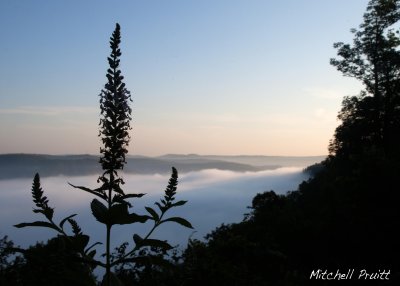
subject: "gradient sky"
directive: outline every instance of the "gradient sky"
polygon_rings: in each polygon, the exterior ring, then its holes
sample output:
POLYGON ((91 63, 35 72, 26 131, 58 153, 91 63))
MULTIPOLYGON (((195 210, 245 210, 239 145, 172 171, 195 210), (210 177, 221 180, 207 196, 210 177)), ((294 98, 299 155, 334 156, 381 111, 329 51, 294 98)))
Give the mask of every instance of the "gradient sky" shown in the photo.
POLYGON ((132 141, 129 147, 130 154, 157 155, 168 153, 289 155, 327 155, 327 146, 338 123, 336 118, 343 96, 357 94, 362 87, 355 79, 345 78, 329 64, 329 59, 337 55, 332 46, 337 41, 352 42, 351 28, 356 28, 360 25, 368 0, 161 0, 157 1, 53 0, 0 0, 0 6, 0 153, 38 153, 61 154, 84 153, 97 154, 100 146, 98 135, 99 105, 98 94, 106 82, 107 57, 110 51, 108 42, 116 22, 120 22, 122 37, 122 73, 125 77, 125 82, 133 97, 132 141))

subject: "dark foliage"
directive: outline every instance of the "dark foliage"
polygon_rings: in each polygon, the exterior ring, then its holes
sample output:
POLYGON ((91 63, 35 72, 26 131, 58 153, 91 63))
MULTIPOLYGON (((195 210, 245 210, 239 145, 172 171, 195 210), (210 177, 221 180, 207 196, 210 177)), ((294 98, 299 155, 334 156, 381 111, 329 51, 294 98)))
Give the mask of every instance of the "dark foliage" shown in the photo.
POLYGON ((9 240, 7 236, 0 239, 0 285, 19 285, 21 278, 20 270, 20 266, 24 261, 22 257, 16 254, 16 249, 13 242, 9 240))
POLYGON ((341 43, 334 43, 338 51, 339 59, 331 59, 331 64, 346 76, 354 77, 362 82, 365 88, 358 96, 346 98, 343 102, 343 108, 338 116, 342 123, 336 130, 335 137, 330 146, 331 153, 340 156, 356 155, 364 152, 366 148, 374 152, 379 152, 387 156, 397 155, 400 142, 400 58, 399 48, 400 41, 398 32, 393 27, 400 19, 399 0, 373 0, 368 4, 367 11, 364 15, 364 22, 360 25, 359 30, 353 29, 354 38, 353 45, 341 43))
POLYGON ((38 243, 25 250, 14 248, 13 244, 5 238, 0 241, 0 252, 1 256, 0 265, 0 285, 31 286, 47 285, 51 286, 74 285, 96 285, 95 278, 92 273, 91 268, 82 262, 78 254, 71 243, 62 236, 58 236, 50 240, 46 243, 38 243), (16 256, 16 252, 24 256, 16 256), (1 250, 5 249, 6 253, 1 250))

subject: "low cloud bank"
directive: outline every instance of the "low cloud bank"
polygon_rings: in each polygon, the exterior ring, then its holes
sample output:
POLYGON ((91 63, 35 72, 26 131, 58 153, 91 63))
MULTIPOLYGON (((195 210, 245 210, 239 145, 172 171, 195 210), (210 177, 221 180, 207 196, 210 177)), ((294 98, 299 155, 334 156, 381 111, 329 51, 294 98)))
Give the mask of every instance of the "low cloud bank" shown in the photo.
MULTIPOLYGON (((255 172, 238 172, 210 169, 180 174, 177 195, 177 200, 188 200, 187 204, 172 211, 169 216, 180 216, 189 220, 196 229, 193 231, 172 223, 164 225, 155 233, 155 237, 168 240, 174 244, 185 245, 190 236, 201 239, 209 232, 222 223, 240 222, 251 204, 252 198, 258 193, 271 190, 281 194, 297 189, 298 184, 309 177, 299 168, 288 168, 255 172)), ((0 182, 0 236, 7 235, 18 244, 26 246, 38 240, 45 240, 55 234, 50 230, 35 228, 15 229, 12 225, 22 222, 27 222, 44 219, 41 216, 32 212, 34 206, 31 197, 31 191, 32 180, 23 179, 21 180, 4 180, 0 182)), ((89 206, 93 196, 80 190, 74 189, 68 185, 68 181, 75 185, 81 185, 96 188, 97 176, 69 177, 50 177, 41 179, 42 187, 56 213, 57 221, 70 214, 77 213, 77 220, 84 231, 90 235, 93 241, 102 241, 105 235, 105 228, 93 218, 89 206)), ((153 174, 155 175, 128 175, 124 178, 126 182, 124 189, 127 193, 147 193, 143 198, 132 201, 136 212, 144 213, 144 206, 154 206, 154 202, 159 200, 162 196, 169 179, 168 175, 153 174)), ((138 232, 143 234, 152 226, 149 224, 128 226, 118 226, 114 227, 113 239, 117 244, 131 238, 133 233, 138 232)))

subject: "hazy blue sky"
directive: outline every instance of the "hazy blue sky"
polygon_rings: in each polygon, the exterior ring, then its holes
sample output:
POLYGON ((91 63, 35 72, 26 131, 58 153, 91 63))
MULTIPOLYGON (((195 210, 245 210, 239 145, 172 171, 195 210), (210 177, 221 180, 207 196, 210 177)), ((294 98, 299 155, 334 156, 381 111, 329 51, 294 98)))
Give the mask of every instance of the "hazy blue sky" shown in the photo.
POLYGON ((75 153, 98 153, 100 143, 97 136, 98 112, 98 94, 106 81, 107 57, 109 53, 108 41, 117 21, 121 24, 122 38, 122 71, 128 88, 133 94, 133 141, 129 148, 130 154, 157 155, 167 153, 295 155, 319 155, 327 153, 327 146, 338 123, 336 117, 343 96, 357 94, 361 87, 356 80, 342 77, 328 62, 336 53, 331 44, 338 41, 350 42, 353 38, 349 30, 360 24, 368 1, 364 0, 225 0, 93 1, 0 0, 0 153, 20 152, 60 154, 75 153))

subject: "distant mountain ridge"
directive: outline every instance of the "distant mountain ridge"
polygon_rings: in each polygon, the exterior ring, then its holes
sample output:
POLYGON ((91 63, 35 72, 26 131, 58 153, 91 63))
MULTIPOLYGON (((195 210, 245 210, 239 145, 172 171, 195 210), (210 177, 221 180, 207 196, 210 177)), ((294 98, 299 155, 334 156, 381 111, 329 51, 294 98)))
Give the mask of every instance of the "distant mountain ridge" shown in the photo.
POLYGON ((271 165, 278 165, 281 167, 287 167, 291 166, 296 167, 302 167, 311 165, 323 161, 327 157, 326 155, 310 156, 277 156, 255 155, 205 155, 189 154, 185 155, 181 154, 169 154, 157 157, 158 158, 172 160, 178 160, 182 161, 189 160, 197 160, 201 159, 214 160, 244 164, 261 167, 271 165))
MULTIPOLYGON (((135 156, 131 155, 127 156, 127 163, 124 168, 124 173, 131 174, 153 174, 158 173, 162 174, 169 173, 172 166, 176 167, 179 172, 184 172, 197 171, 205 169, 215 169, 235 171, 239 172, 268 170, 291 166, 304 167, 317 163, 323 160, 325 156, 296 157, 274 156, 245 156, 241 155, 237 156, 201 155, 192 154, 186 155, 170 154, 157 157, 135 156)), ((81 176, 97 174, 101 174, 102 171, 99 162, 99 156, 93 155, 57 155, 35 154, 0 154, 0 180, 22 178, 33 178, 34 174, 38 172, 43 177, 64 175, 67 176, 81 176)))

